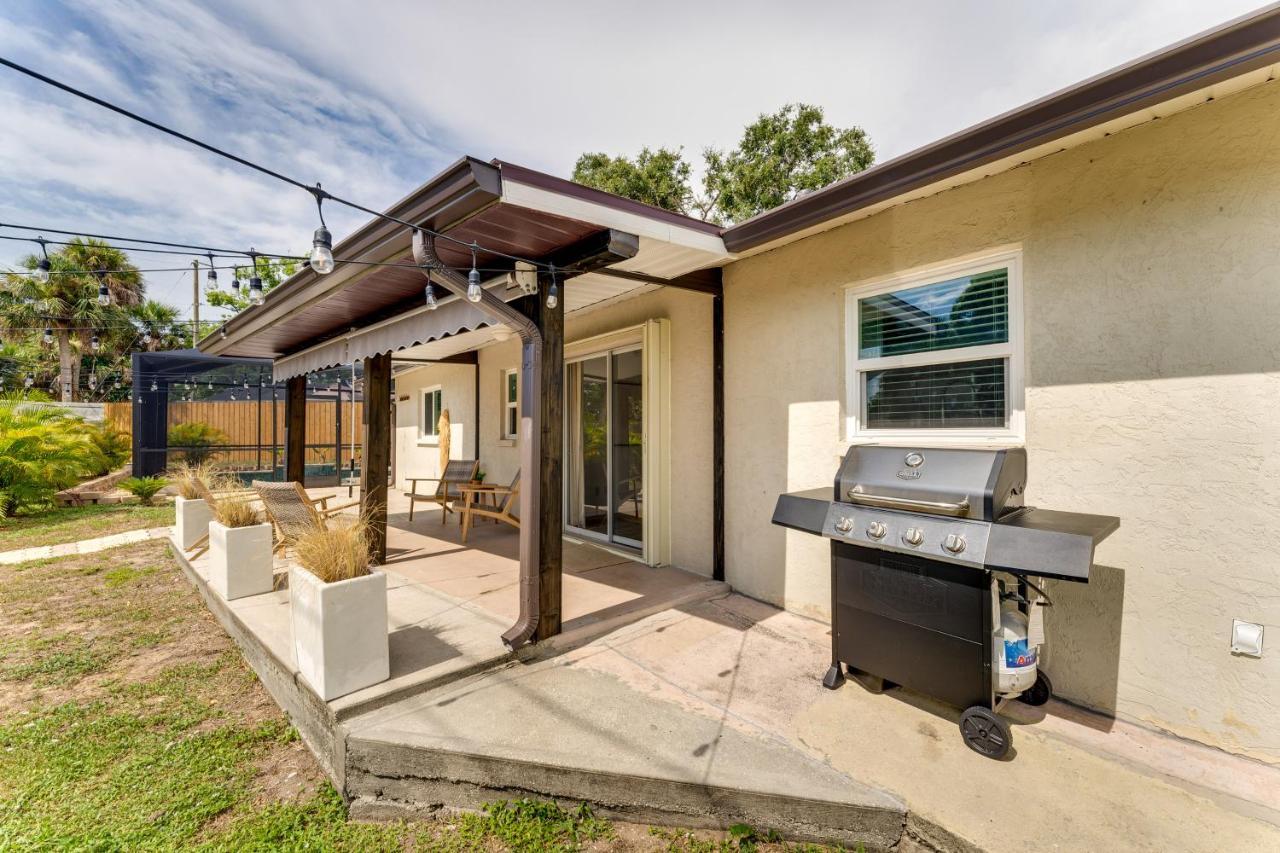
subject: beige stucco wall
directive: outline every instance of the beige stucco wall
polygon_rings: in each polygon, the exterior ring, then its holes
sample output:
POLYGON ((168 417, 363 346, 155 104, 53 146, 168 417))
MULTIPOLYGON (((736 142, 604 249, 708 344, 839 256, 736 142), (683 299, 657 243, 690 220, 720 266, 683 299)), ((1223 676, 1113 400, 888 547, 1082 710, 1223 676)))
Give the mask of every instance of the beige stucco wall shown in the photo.
MULTIPOLYGON (((395 386, 396 400, 396 459, 395 480, 398 488, 406 489, 408 477, 438 477, 440 472, 438 443, 435 439, 422 437, 423 389, 436 386, 442 387, 442 407, 450 412, 450 457, 458 459, 475 459, 476 442, 475 425, 475 366, 463 364, 440 364, 427 366, 397 376, 395 386)), ((435 484, 421 484, 420 491, 432 491, 435 484)))
MULTIPOLYGON (((571 343, 643 324, 649 320, 670 320, 671 420, 670 450, 673 487, 670 494, 671 564, 709 576, 712 571, 712 481, 711 477, 712 427, 711 298, 680 290, 660 289, 566 318, 566 340, 571 343)), ((479 458, 490 482, 507 483, 519 468, 519 449, 515 442, 501 439, 502 381, 504 370, 519 366, 520 342, 514 337, 505 342, 491 344, 478 351, 480 390, 479 458)), ((442 384, 454 427, 474 438, 474 375, 470 366, 432 365, 410 375, 413 385, 397 381, 397 396, 411 393, 415 407, 419 407, 420 388, 442 384), (456 397, 468 401, 456 407, 449 402, 456 397)), ((396 478, 401 484, 408 468, 434 470, 434 446, 429 455, 411 448, 398 457, 396 478)), ((416 419, 411 426, 398 420, 398 448, 412 445, 417 433, 416 419)), ((407 404, 402 402, 398 417, 404 416, 407 404)))
POLYGON ((1053 584, 1047 669, 1065 698, 1272 762, 1280 762, 1280 86, 1271 83, 732 264, 726 271, 727 579, 746 593, 822 618, 828 614, 828 548, 823 541, 768 524, 778 492, 829 486, 842 444, 844 405, 843 324, 844 288, 851 283, 1016 242, 1024 251, 1029 503, 1120 516, 1122 529, 1101 545, 1090 585, 1053 584), (1271 646, 1262 660, 1231 656, 1228 646, 1232 617, 1268 624, 1271 646))

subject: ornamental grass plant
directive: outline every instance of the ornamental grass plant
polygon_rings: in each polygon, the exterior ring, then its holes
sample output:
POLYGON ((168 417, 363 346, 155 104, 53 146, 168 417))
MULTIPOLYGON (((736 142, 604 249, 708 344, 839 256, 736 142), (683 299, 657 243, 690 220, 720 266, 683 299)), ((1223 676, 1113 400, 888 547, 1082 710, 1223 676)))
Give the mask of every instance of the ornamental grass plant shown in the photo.
POLYGON ((299 536, 292 542, 298 564, 324 582, 329 583, 370 575, 369 524, 363 517, 329 519, 326 524, 299 536))

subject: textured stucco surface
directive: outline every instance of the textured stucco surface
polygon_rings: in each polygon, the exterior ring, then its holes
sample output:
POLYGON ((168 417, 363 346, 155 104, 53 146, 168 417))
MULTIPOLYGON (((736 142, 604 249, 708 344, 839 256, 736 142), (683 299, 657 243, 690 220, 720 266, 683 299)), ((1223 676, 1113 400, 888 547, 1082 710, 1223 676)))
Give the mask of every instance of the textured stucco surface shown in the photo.
MULTIPOLYGON (((640 325, 649 320, 670 320, 672 433, 670 440, 672 479, 671 500, 671 561, 674 566, 709 576, 712 570, 712 482, 711 478, 712 424, 711 298, 685 291, 659 289, 566 319, 566 340, 570 343, 640 325)), ((402 483, 406 471, 436 470, 437 448, 416 446, 417 424, 415 412, 420 409, 420 389, 438 384, 444 387, 445 405, 450 409, 455 443, 461 434, 468 441, 478 437, 481 464, 491 482, 507 483, 519 467, 518 444, 500 437, 503 370, 519 366, 520 342, 515 338, 492 344, 479 350, 480 420, 478 435, 474 421, 474 374, 471 366, 431 365, 397 380, 397 396, 412 394, 414 412, 406 412, 407 403, 399 404, 397 481, 402 483)))
POLYGON ((1047 669, 1065 698, 1274 763, 1280 762, 1280 357, 1280 84, 1269 83, 733 264, 726 269, 727 579, 738 590, 803 613, 827 616, 829 562, 825 542, 769 525, 775 497, 781 491, 828 486, 844 446, 844 287, 863 280, 1016 242, 1024 251, 1027 438, 1030 504, 1121 516, 1123 527, 1100 547, 1091 585, 1054 584, 1047 669), (1262 660, 1231 656, 1228 639, 1233 616, 1269 625, 1272 647, 1262 660))
MULTIPOLYGON (((395 480, 398 488, 407 489, 407 477, 439 477, 439 444, 421 437, 423 410, 423 389, 435 386, 441 386, 443 408, 449 411, 451 422, 451 440, 450 451, 453 458, 475 458, 476 443, 474 410, 475 400, 475 367, 463 364, 439 364, 408 372, 396 378, 396 461, 395 480)), ((420 491, 429 492, 435 488, 435 483, 420 484, 420 491)))

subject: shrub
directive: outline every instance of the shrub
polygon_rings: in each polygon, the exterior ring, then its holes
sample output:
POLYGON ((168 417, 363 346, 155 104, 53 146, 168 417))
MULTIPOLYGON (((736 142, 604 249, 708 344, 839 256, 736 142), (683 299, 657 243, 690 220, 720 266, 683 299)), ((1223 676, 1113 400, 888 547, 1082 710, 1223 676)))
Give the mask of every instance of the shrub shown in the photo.
POLYGON ((182 458, 188 463, 199 465, 209 460, 212 455, 214 447, 227 444, 229 440, 228 436, 220 430, 204 422, 191 422, 170 427, 168 434, 168 445, 182 453, 182 458))
POLYGON ((120 430, 109 424, 105 423, 90 425, 89 436, 103 457, 103 469, 94 473, 101 475, 109 473, 126 463, 131 457, 131 437, 129 433, 120 430))
POLYGON ((211 462, 204 461, 196 463, 184 461, 171 466, 167 473, 169 478, 177 487, 179 495, 185 499, 200 499, 204 497, 204 491, 199 487, 203 485, 205 490, 212 491, 215 477, 215 470, 211 462))
POLYGON ((168 485, 168 481, 160 477, 150 476, 146 477, 130 477, 120 482, 119 487, 138 497, 143 505, 151 505, 156 494, 168 485))
POLYGON ((90 437, 91 428, 81 419, 57 408, 30 404, 20 399, 0 399, 0 515, 11 516, 21 507, 50 504, 57 491, 67 488, 102 469, 106 459, 90 437))
POLYGON ((240 480, 234 476, 225 474, 217 477, 208 484, 211 492, 220 493, 211 507, 212 514, 217 521, 227 527, 247 527, 262 523, 262 513, 253 505, 258 499, 254 493, 245 489, 240 480))
POLYGON ((364 576, 370 573, 368 525, 364 519, 354 517, 348 524, 334 518, 327 522, 328 527, 318 527, 313 531, 297 537, 293 543, 298 563, 321 580, 328 583, 364 576))

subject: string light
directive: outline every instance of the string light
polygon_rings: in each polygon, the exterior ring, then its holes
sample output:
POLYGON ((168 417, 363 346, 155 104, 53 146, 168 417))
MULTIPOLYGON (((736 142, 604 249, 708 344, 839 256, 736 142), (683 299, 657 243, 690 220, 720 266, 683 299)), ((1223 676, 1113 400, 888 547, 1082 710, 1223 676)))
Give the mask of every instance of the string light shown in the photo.
POLYGON ((249 280, 249 300, 252 305, 256 306, 262 304, 264 300, 263 286, 261 278, 259 277, 256 262, 257 255, 251 248, 249 255, 252 265, 252 274, 249 280))
POLYGON ((149 345, 152 341, 152 332, 149 326, 144 329, 142 336, 142 341, 144 345, 149 345))
POLYGON ((158 386, 157 381, 153 380, 150 385, 150 392, 158 392, 158 386))
POLYGON ((214 255, 208 253, 209 267, 207 274, 207 285, 209 289, 216 290, 218 286, 217 280, 218 280, 217 272, 214 261, 214 255))
POLYGON ((320 225, 315 231, 313 237, 313 248, 308 259, 310 268, 320 275, 326 275, 334 270, 334 260, 332 252, 332 237, 323 218, 322 202, 328 195, 322 190, 319 182, 311 191, 316 201, 320 225))
POLYGON ((106 279, 106 271, 97 271, 99 282, 97 301, 99 306, 106 307, 110 305, 111 300, 109 288, 106 279))
POLYGON ((546 308, 553 310, 558 306, 559 297, 554 265, 552 265, 550 270, 551 282, 546 301, 546 308))
POLYGON ((100 347, 100 339, 99 334, 95 331, 90 340, 91 351, 95 353, 99 351, 100 347))
POLYGON ((468 276, 468 287, 466 293, 466 298, 473 303, 477 303, 481 301, 483 292, 481 286, 481 277, 476 265, 478 245, 473 242, 471 246, 472 260, 472 266, 468 276))
POLYGON ((46 245, 47 241, 41 236, 34 241, 40 245, 43 257, 38 261, 36 269, 34 273, 35 278, 42 283, 48 282, 50 277, 51 263, 48 257, 46 245))
POLYGON ((427 309, 433 311, 437 309, 438 305, 433 284, 430 277, 430 269, 426 270, 427 283, 424 290, 425 294, 425 304, 427 309))
POLYGON ((87 383, 88 387, 91 391, 96 390, 98 384, 97 380, 96 375, 91 373, 88 378, 87 383))
POLYGON ((43 332, 43 342, 47 345, 52 344, 54 339, 52 329, 48 327, 46 327, 43 332))
POLYGON ((31 388, 34 383, 34 377, 31 373, 27 373, 25 377, 23 383, 25 388, 31 388))

